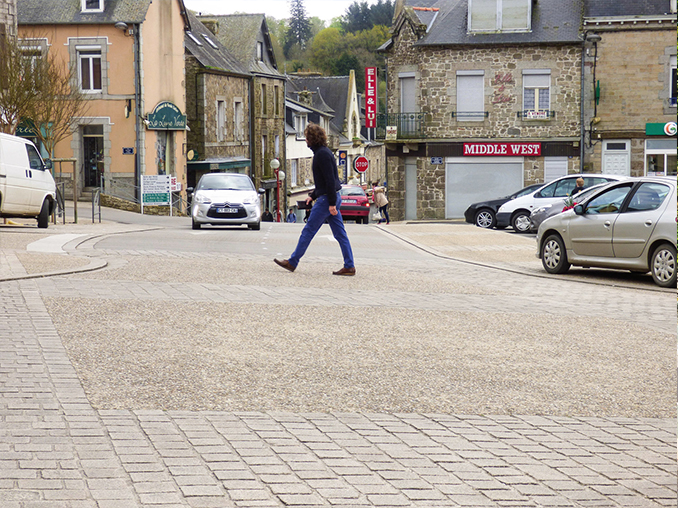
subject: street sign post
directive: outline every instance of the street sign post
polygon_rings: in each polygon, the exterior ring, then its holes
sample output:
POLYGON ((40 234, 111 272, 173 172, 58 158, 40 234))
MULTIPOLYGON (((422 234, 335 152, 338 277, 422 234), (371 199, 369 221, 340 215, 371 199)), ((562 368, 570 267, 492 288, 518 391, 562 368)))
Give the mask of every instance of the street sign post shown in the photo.
POLYGON ((170 175, 142 175, 142 187, 141 191, 142 195, 141 204, 141 210, 143 214, 145 204, 152 205, 171 205, 171 179, 170 175))

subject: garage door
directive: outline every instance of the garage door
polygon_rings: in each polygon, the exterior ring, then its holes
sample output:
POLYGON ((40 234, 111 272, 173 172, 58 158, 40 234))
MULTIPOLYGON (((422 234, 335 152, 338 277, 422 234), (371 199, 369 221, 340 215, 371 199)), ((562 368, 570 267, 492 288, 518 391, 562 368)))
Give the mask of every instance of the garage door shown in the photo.
POLYGON ((446 164, 446 218, 464 218, 464 212, 471 203, 485 200, 498 198, 509 195, 523 187, 523 158, 512 158, 508 160, 475 161, 471 162, 467 160, 461 161, 448 160, 446 164))

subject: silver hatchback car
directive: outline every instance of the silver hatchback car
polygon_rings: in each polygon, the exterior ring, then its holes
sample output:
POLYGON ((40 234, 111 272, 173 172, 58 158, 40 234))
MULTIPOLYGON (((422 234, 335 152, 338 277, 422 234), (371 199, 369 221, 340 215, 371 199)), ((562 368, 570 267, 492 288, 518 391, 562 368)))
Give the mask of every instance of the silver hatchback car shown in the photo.
POLYGON ((641 177, 608 184, 572 209, 545 220, 539 227, 537 238, 537 257, 541 258, 544 269, 550 273, 558 274, 567 272, 571 265, 623 269, 639 273, 651 272, 654 282, 662 287, 676 287, 676 177, 641 177))
POLYGON ((248 175, 233 173, 208 173, 201 177, 193 193, 191 207, 192 229, 200 229, 202 224, 221 225, 247 225, 249 229, 260 230, 261 210, 259 194, 264 193, 263 189, 256 190, 252 181, 248 175))

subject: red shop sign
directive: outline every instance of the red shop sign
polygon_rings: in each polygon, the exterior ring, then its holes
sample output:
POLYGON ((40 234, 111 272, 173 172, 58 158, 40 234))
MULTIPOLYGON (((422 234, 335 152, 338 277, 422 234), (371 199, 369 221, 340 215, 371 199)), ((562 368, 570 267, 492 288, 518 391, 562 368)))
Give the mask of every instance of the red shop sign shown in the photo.
POLYGON ((464 143, 463 156, 541 156, 541 143, 464 143))

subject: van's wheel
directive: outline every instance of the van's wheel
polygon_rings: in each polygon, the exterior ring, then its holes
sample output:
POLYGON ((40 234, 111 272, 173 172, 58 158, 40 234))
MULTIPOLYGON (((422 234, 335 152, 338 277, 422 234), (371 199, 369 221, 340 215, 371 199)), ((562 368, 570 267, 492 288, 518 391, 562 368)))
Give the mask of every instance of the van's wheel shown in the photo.
POLYGON ((512 221, 512 226, 515 232, 521 233, 525 233, 529 232, 529 213, 523 211, 519 211, 513 216, 512 221))
POLYGON ((676 287, 676 248, 667 242, 658 246, 654 251, 652 255, 650 264, 652 277, 655 283, 661 287, 676 287))
POLYGON ((41 211, 37 218, 38 228, 48 228, 49 220, 49 201, 45 200, 42 205, 41 211))

